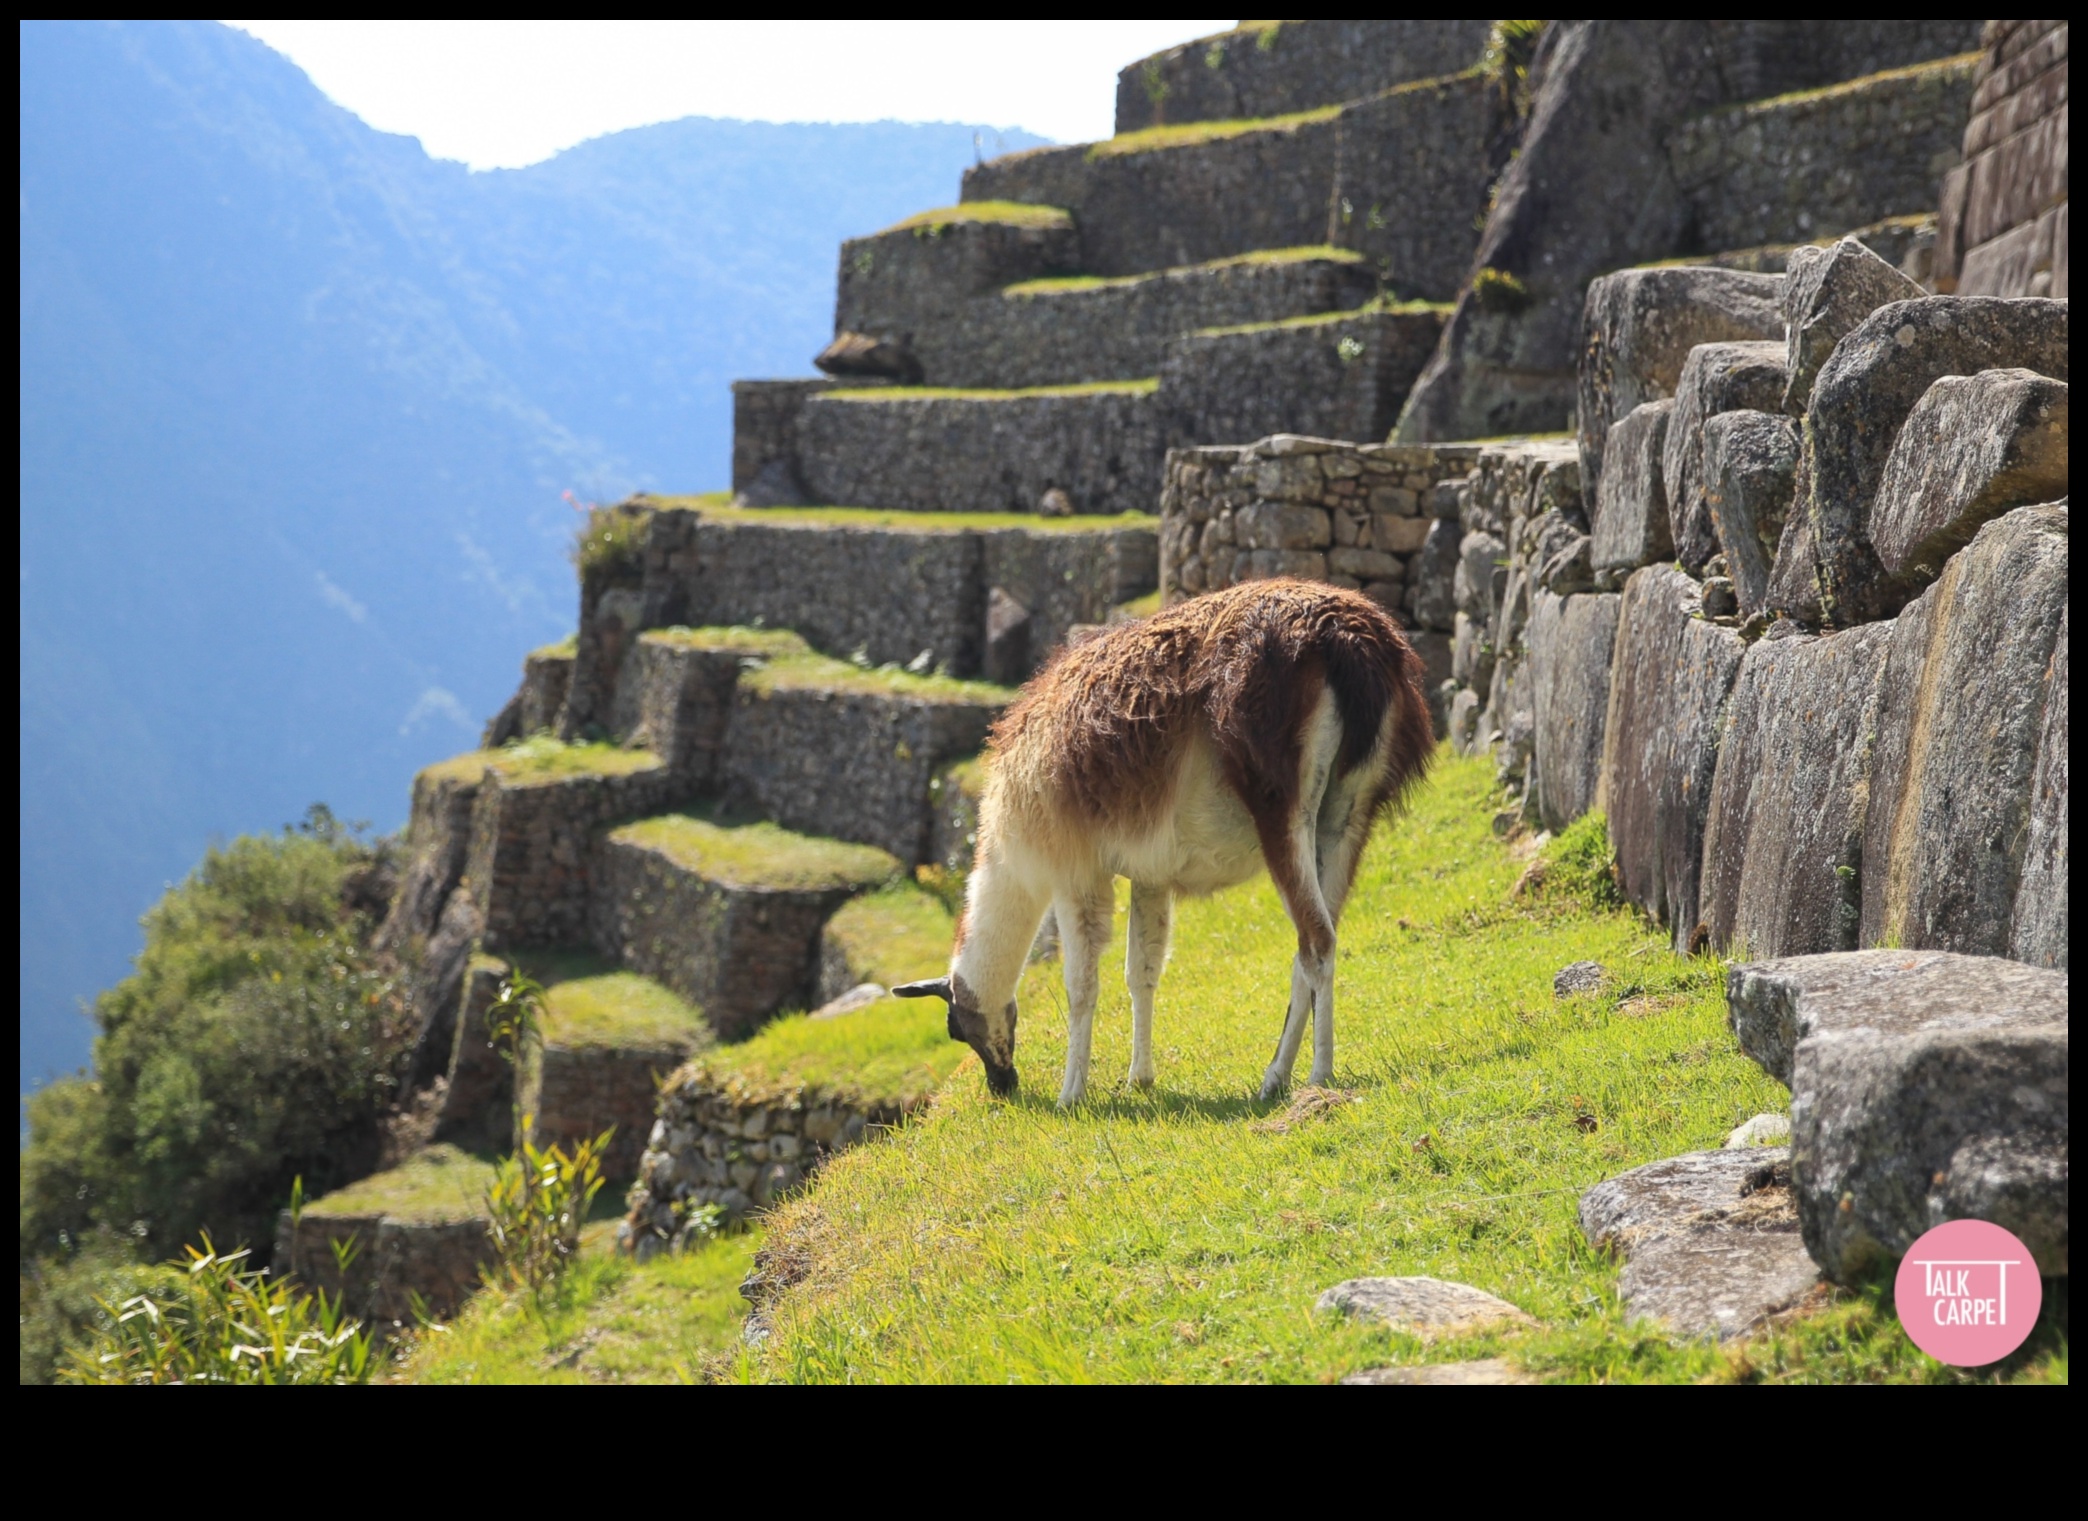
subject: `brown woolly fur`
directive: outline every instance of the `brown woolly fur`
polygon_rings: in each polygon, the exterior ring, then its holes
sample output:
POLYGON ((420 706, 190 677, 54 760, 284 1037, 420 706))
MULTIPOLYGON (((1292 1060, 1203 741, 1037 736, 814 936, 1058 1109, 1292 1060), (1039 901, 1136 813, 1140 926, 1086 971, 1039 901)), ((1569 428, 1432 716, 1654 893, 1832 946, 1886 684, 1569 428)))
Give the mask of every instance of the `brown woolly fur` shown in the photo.
MULTIPOLYGON (((1031 681, 992 730, 989 792, 1054 812, 1084 833, 1097 827, 1134 834, 1152 826, 1169 809, 1185 748, 1200 735, 1213 745, 1227 783, 1253 816, 1272 867, 1287 854, 1280 845, 1297 801, 1299 736, 1324 691, 1330 691, 1343 729, 1335 774, 1342 777, 1373 760, 1385 729, 1389 740, 1371 816, 1421 778, 1435 744, 1421 687, 1423 667, 1392 617, 1369 597, 1320 583, 1285 578, 1251 582, 1183 602, 1065 650, 1031 681)), ((1032 817, 1041 838, 1055 833, 1050 820, 1032 817)))

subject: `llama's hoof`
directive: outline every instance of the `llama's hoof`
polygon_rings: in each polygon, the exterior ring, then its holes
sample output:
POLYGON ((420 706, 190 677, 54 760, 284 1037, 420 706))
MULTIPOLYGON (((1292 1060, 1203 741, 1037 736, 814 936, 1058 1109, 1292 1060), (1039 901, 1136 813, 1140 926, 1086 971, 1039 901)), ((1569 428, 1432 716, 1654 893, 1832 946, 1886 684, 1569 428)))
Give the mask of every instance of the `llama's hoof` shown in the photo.
POLYGON ((1283 1096, 1289 1085, 1287 1076, 1273 1072, 1266 1076, 1259 1090, 1259 1099, 1263 1102, 1271 1102, 1283 1096))
POLYGON ((1135 1070, 1128 1075, 1128 1085, 1137 1090, 1149 1090, 1154 1087, 1156 1080, 1156 1075, 1153 1071, 1139 1072, 1135 1070))

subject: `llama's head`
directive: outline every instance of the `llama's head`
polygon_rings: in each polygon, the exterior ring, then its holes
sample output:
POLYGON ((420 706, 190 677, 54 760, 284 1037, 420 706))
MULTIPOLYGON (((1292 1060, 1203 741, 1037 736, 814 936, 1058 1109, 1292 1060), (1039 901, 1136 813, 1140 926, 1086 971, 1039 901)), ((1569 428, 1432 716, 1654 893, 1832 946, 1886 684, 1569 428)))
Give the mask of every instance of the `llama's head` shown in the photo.
POLYGON ((1016 1091, 1018 1079, 1014 1061, 1017 1007, 1012 999, 996 1012, 983 1011, 962 977, 954 976, 904 984, 891 988, 893 996, 909 998, 932 996, 944 999, 948 1006, 948 1032, 951 1038, 967 1043, 981 1057, 990 1091, 997 1097, 1008 1097, 1016 1091))

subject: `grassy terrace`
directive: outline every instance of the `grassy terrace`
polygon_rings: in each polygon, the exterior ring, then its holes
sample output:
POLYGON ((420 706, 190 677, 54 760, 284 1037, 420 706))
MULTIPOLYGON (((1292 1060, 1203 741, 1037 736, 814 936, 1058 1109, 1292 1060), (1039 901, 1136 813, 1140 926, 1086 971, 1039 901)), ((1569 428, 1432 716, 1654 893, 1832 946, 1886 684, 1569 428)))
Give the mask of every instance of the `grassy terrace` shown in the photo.
POLYGON ((566 1048, 585 1047, 616 1049, 678 1046, 688 1051, 712 1044, 713 1036, 700 1011, 666 987, 640 974, 619 970, 593 953, 574 951, 526 951, 518 958, 523 969, 545 986, 542 1032, 546 1043, 566 1048))
POLYGON ((1320 261, 1362 264, 1362 254, 1326 244, 1275 249, 1259 250, 1193 265, 1177 266, 1133 275, 1109 277, 1081 275, 1035 279, 1003 287, 1000 293, 1003 297, 1045 296, 1138 285, 1173 276, 1196 274, 1249 265, 1274 265, 1320 261))
POLYGON ((830 919, 823 934, 840 945, 850 967, 858 978, 889 986, 907 981, 938 976, 947 969, 954 931, 953 917, 940 901, 908 883, 895 883, 882 890, 852 899, 830 919))
POLYGON ((758 692, 811 689, 860 692, 930 702, 1004 704, 1014 699, 1015 690, 988 682, 928 674, 915 674, 891 665, 868 668, 814 654, 774 660, 741 676, 742 687, 758 692))
POLYGON ((1196 330, 1191 336, 1212 337, 1323 327, 1378 313, 1407 314, 1438 313, 1446 316, 1452 309, 1451 303, 1415 300, 1398 302, 1375 300, 1359 307, 1267 321, 1196 330))
POLYGON ((925 228, 939 228, 962 223, 989 223, 1028 228, 1069 228, 1073 225, 1070 213, 1062 208, 1007 201, 979 201, 919 212, 883 230, 889 232, 925 228))
POLYGON ((923 1103, 970 1054, 968 1048, 948 1039, 945 1012, 939 1001, 886 999, 848 1014, 820 1020, 801 1015, 774 1020, 749 1040, 704 1052, 683 1068, 676 1081, 687 1075, 720 1087, 741 1103, 756 1103, 800 1098, 810 1104, 824 1097, 839 1098, 857 1106, 908 1109, 923 1103))
POLYGON ((650 499, 655 506, 698 509, 706 519, 720 522, 791 526, 899 530, 924 533, 949 533, 1014 529, 1048 533, 1081 533, 1157 527, 1158 517, 1150 514, 1084 515, 1056 518, 1019 513, 979 512, 922 512, 839 506, 752 508, 734 506, 730 491, 708 494, 650 499))
POLYGON ((1305 126, 1333 120, 1343 107, 1335 105, 1307 111, 1263 118, 1232 119, 1156 126, 1120 135, 1089 145, 1086 156, 1091 163, 1105 158, 1205 144, 1259 132, 1293 132, 1305 126))
POLYGON ((821 399, 866 404, 930 400, 996 401, 1028 398, 1103 395, 1141 396, 1156 393, 1159 383, 1157 376, 1135 379, 1088 382, 1008 389, 917 386, 840 387, 823 393, 821 399))
POLYGON ((877 882, 898 874, 901 864, 878 848, 792 833, 770 822, 725 824, 691 811, 647 819, 616 829, 609 838, 654 849, 705 879, 734 887, 813 891, 877 882))
POLYGON ((421 775, 438 780, 476 781, 492 771, 506 781, 521 783, 545 781, 580 775, 619 776, 655 769, 662 763, 649 751, 623 749, 608 743, 569 744, 542 734, 493 750, 469 752, 425 768, 421 775))
POLYGON ((493 1176, 493 1164, 448 1144, 427 1147, 398 1167, 368 1177, 310 1204, 305 1211, 312 1218, 384 1216, 417 1223, 436 1223, 471 1219, 485 1214, 484 1197, 493 1176))
MULTIPOLYGON (((1444 756, 1409 820, 1376 837, 1343 928, 1338 1102, 1288 1109, 1252 1098, 1286 994, 1292 931, 1265 881, 1183 907, 1157 1018, 1158 1088, 1145 1095, 1116 1086, 1129 1054, 1127 1000, 1113 968, 1104 980, 1092 1098, 1073 1116, 1051 1106, 1064 1046, 1055 966, 1032 967, 1023 987, 1022 1096, 994 1104, 969 1056, 928 1113, 883 1141, 836 1158, 814 1190, 769 1218, 769 1241, 805 1264, 808 1276, 775 1307, 775 1334, 751 1376, 804 1382, 1321 1381, 1370 1366, 1498 1355, 1559 1381, 1764 1381, 1969 1380, 1918 1355, 1893 1323, 1888 1292, 1866 1291, 1733 1349, 1681 1343, 1622 1324, 1613 1295, 1616 1267, 1588 1249, 1577 1227, 1577 1197, 1589 1184, 1636 1164, 1718 1144, 1733 1124, 1786 1103, 1784 1091, 1739 1054, 1724 1024, 1719 963, 1675 957, 1636 915, 1600 903, 1600 831, 1584 826, 1553 846, 1546 884, 1516 891, 1528 862, 1490 837, 1490 765, 1444 756), (1312 1300, 1336 1280, 1367 1273, 1434 1274, 1500 1293, 1542 1320, 1541 1330, 1433 1342, 1314 1317, 1312 1300), (1587 957, 1614 969, 1609 991, 1559 1001, 1549 986, 1556 967, 1587 957)), ((2063 1303, 2057 1332, 2042 1331, 2010 1370, 2023 1377, 2065 1378, 2063 1303)), ((762 1037, 774 1051, 805 1027, 796 1021, 762 1037)), ((920 1023, 923 1056, 933 1050, 939 1007, 920 1023)))
POLYGON ((801 637, 791 630, 754 628, 742 626, 715 626, 692 628, 683 624, 644 631, 639 637, 641 641, 679 648, 737 652, 765 658, 774 658, 805 653, 809 648, 801 637))

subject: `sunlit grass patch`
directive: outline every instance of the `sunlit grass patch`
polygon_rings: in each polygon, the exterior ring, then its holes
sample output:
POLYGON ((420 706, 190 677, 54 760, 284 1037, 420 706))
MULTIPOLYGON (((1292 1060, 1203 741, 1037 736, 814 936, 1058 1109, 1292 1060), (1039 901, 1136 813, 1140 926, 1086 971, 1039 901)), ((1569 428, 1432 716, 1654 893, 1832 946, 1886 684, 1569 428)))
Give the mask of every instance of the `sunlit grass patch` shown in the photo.
POLYGON ((823 933, 828 941, 838 944, 854 976, 886 986, 939 975, 947 968, 954 929, 953 917, 941 901, 909 883, 895 883, 888 887, 850 900, 828 922, 823 933))
POLYGON ((691 811, 657 816, 620 827, 610 835, 612 839, 654 849, 703 878, 730 886, 811 891, 876 883, 897 874, 900 864, 888 853, 875 847, 799 834, 764 821, 728 825, 691 811))
POLYGON ((663 762, 648 750, 624 749, 606 742, 566 743, 544 732, 496 749, 468 752, 423 769, 422 777, 475 782, 491 771, 509 783, 524 784, 588 775, 611 776, 629 775, 658 768, 663 762))
POLYGON ((976 201, 919 212, 890 225, 885 232, 940 227, 964 223, 990 223, 1024 228, 1047 229, 1071 228, 1071 213, 1059 207, 1008 201, 976 201))
POLYGON ((493 1163, 446 1144, 437 1144, 423 1149, 398 1166, 363 1179, 305 1206, 305 1213, 312 1218, 379 1216, 418 1223, 468 1220, 485 1214, 484 1194, 493 1177, 493 1163))
POLYGON ((758 693, 809 689, 863 692, 922 701, 1001 704, 1011 701, 1016 691, 988 682, 904 670, 895 665, 870 667, 810 654, 779 659, 743 676, 741 686, 758 693))
POLYGON ((718 1047, 695 1058, 676 1075, 676 1083, 692 1079, 717 1089, 735 1103, 836 1101, 856 1109, 910 1109, 922 1104, 971 1053, 947 1036, 945 1011, 939 1001, 886 999, 844 1015, 819 1020, 800 1015, 773 1020, 748 1041, 718 1047))

